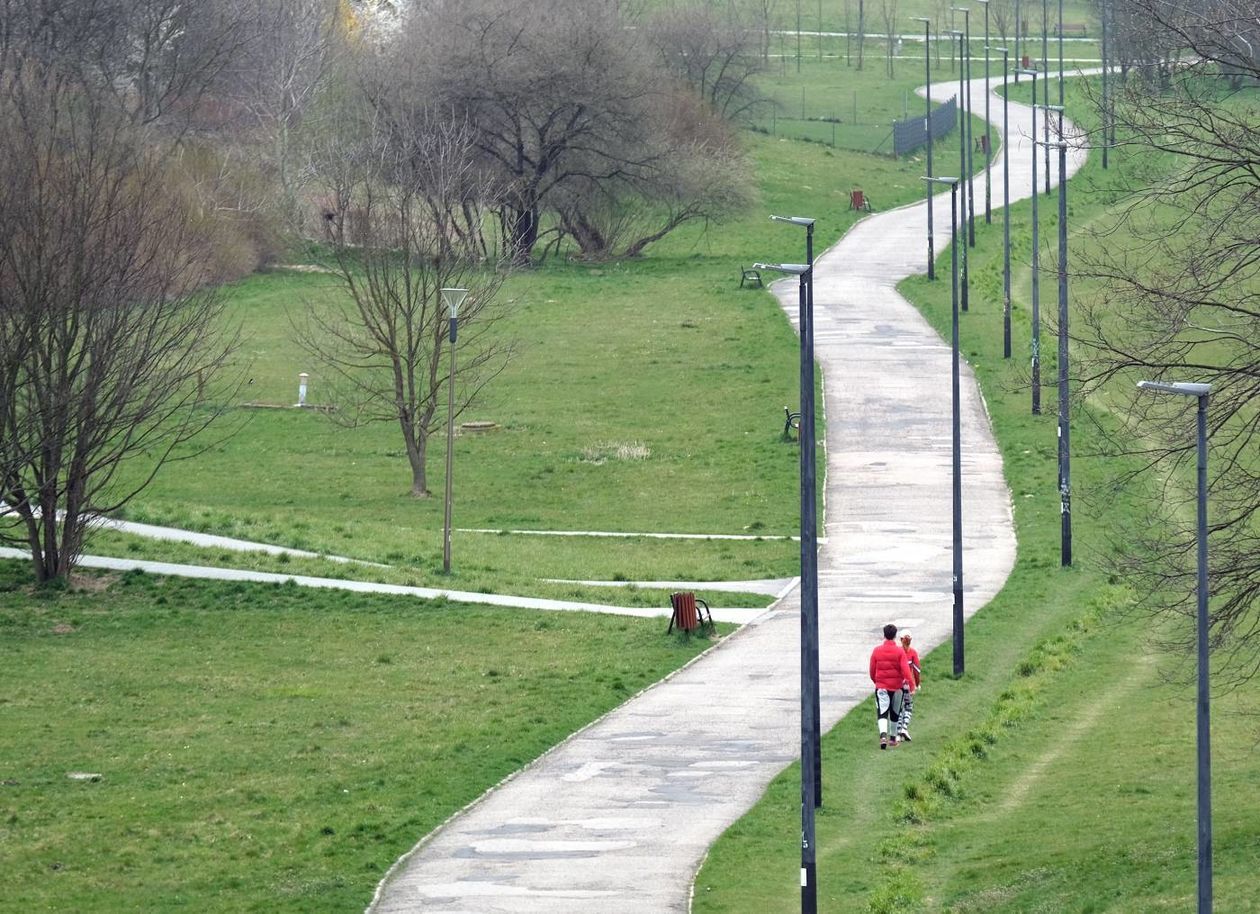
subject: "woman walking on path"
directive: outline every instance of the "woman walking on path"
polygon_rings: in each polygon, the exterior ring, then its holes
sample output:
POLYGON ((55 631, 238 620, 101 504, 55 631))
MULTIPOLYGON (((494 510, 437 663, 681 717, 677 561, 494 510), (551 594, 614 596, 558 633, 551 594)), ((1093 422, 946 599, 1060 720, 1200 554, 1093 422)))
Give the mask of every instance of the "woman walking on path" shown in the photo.
POLYGON ((903 706, 899 726, 898 735, 899 739, 910 743, 911 739, 908 729, 911 721, 913 709, 913 692, 918 690, 921 686, 921 669, 920 660, 917 650, 911 647, 912 636, 909 631, 903 630, 900 634, 899 639, 903 650, 907 658, 912 676, 903 683, 902 692, 902 700, 903 706))

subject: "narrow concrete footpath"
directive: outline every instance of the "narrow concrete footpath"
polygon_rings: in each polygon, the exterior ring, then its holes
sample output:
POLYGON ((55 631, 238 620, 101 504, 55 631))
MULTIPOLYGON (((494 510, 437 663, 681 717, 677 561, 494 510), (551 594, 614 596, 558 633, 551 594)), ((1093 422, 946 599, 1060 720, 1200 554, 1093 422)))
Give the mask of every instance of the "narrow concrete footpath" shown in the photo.
MULTIPOLYGON (((799 587, 775 607, 693 663, 561 744, 421 841, 383 880, 369 911, 477 914, 656 914, 688 911, 694 874, 712 842, 761 796, 768 781, 799 755, 799 587)), ((822 716, 826 729, 870 693, 866 660, 886 621, 912 626, 923 652, 948 637, 951 617, 950 350, 894 288, 899 279, 925 268, 926 204, 918 204, 862 221, 818 261, 815 299, 817 354, 825 375, 828 459, 825 545, 820 554, 822 716)), ((969 371, 964 380, 963 442, 966 604, 969 615, 991 598, 1008 576, 1016 553, 1009 498, 981 399, 969 371)), ((1030 121, 1028 108, 1011 104, 1012 200, 1028 195, 1030 153, 1019 129, 1030 121)), ((936 200, 938 250, 948 244, 948 196, 936 200)), ((788 313, 794 311, 795 285, 777 289, 788 313)), ((785 233, 784 253, 802 240, 785 233)), ((1001 200, 1000 156, 993 184, 1001 200)), ((983 80, 972 89, 982 99, 983 80)), ((993 109, 1000 125, 1001 101, 993 109)))

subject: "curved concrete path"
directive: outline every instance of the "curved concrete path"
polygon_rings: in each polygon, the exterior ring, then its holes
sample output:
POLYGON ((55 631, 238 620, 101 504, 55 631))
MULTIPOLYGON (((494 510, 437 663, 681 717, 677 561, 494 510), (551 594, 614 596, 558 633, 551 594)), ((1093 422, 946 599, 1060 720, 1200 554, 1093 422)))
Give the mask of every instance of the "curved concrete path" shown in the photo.
MULTIPOLYGON (((386 875, 368 911, 479 914, 656 914, 687 911, 695 872, 712 842, 761 796, 768 781, 799 755, 799 588, 795 588, 776 607, 664 682, 646 691, 563 743, 429 835, 386 875)), ((949 348, 894 288, 899 279, 924 269, 927 206, 920 204, 867 218, 818 260, 815 298, 817 355, 826 377, 828 545, 820 551, 822 718, 826 729, 869 694, 866 661, 885 621, 913 626, 922 651, 948 637, 951 617, 951 543, 949 348)), ((998 591, 1013 565, 1015 546, 1008 494, 981 400, 969 371, 964 381, 965 575, 967 612, 972 614, 998 591)), ((1030 149, 1018 129, 1029 121, 1028 108, 1012 104, 1012 198, 1028 195, 1030 149)), ((795 288, 779 288, 786 309, 794 310, 795 288)), ((944 251, 949 233, 938 228, 939 247, 944 251)), ((948 197, 940 197, 937 212, 948 212, 948 197)), ((994 186, 1001 189, 1000 157, 994 186)))

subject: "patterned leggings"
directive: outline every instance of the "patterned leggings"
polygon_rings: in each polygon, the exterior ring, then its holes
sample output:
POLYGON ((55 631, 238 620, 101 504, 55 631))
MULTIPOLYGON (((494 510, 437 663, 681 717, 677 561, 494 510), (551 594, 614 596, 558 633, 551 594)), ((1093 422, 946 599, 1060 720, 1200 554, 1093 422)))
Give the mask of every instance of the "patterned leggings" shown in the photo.
POLYGON ((902 692, 902 705, 898 729, 899 734, 908 732, 909 727, 912 715, 913 703, 913 696, 907 687, 903 687, 902 692))

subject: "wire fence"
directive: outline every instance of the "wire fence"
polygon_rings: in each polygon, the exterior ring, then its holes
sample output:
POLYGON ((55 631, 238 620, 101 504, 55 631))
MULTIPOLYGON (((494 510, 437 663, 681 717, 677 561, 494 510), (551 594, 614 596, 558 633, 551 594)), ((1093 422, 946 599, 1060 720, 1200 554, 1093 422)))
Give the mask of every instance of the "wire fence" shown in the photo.
MULTIPOLYGON (((836 88, 823 93, 777 86, 768 93, 768 101, 744 124, 750 129, 770 135, 823 144, 829 147, 896 156, 905 154, 926 143, 922 116, 912 117, 911 111, 922 110, 923 100, 906 89, 892 100, 887 96, 865 99, 861 91, 836 88), (916 145, 905 145, 917 128, 924 138, 916 145)), ((952 99, 932 111, 933 138, 949 132, 957 122, 956 102, 952 99)))

